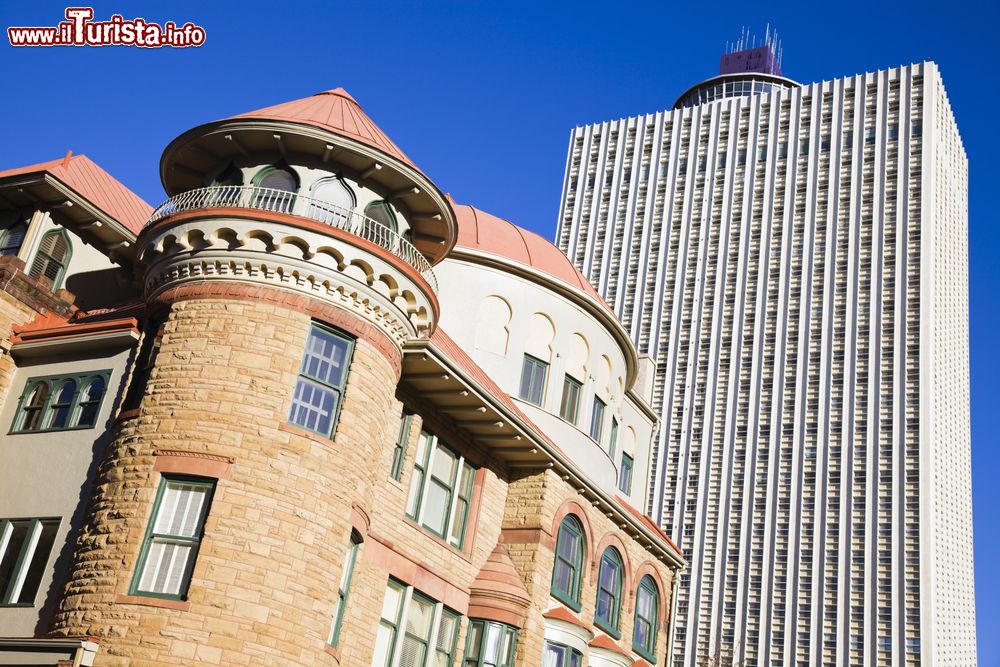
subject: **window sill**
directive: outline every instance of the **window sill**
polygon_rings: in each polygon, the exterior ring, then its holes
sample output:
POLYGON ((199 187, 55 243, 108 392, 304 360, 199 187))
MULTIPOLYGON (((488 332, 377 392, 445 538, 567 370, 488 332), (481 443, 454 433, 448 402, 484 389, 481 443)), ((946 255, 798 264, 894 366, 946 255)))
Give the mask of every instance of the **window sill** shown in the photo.
POLYGON ((550 593, 552 597, 565 605, 574 612, 579 613, 582 607, 580 602, 572 600, 571 598, 565 597, 555 590, 551 590, 550 593))
POLYGON ((116 424, 138 417, 140 413, 140 408, 135 408, 127 410, 121 411, 116 418, 114 423, 116 424))
POLYGON ((183 611, 188 611, 190 608, 190 601, 154 597, 139 595, 128 595, 120 594, 116 596, 115 602, 119 604, 136 605, 155 607, 183 611))
POLYGON ((27 430, 9 431, 7 435, 21 435, 44 434, 62 432, 66 432, 86 430, 93 430, 96 425, 91 425, 89 426, 77 426, 62 428, 52 428, 32 430, 27 430))
POLYGON ((316 432, 283 422, 278 425, 278 430, 290 433, 310 440, 317 443, 332 447, 336 446, 333 439, 316 432))
POLYGON ((341 656, 339 650, 333 647, 328 644, 324 644, 324 651, 328 654, 332 656, 337 662, 339 664, 341 660, 341 656))
POLYGON ((643 648, 638 647, 633 644, 632 649, 636 654, 640 656, 654 665, 656 664, 656 659, 655 655, 649 654, 643 648))
POLYGON ((466 561, 470 563, 472 562, 470 554, 463 549, 460 549, 434 533, 429 529, 425 527, 407 515, 404 515, 404 521, 409 525, 419 530, 422 534, 427 536, 448 549, 466 561))

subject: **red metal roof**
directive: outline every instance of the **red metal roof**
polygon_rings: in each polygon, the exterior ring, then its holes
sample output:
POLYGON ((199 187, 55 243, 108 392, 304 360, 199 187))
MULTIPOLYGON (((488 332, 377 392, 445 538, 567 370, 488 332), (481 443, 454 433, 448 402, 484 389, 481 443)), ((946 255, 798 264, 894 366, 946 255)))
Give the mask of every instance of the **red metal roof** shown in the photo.
POLYGON ((238 115, 231 118, 246 118, 293 122, 315 127, 348 137, 384 153, 414 168, 414 164, 364 112, 355 100, 342 88, 336 88, 306 97, 238 115))
POLYGON ((152 212, 152 207, 141 198, 83 154, 47 162, 0 171, 0 179, 36 173, 48 173, 135 234, 139 233, 152 212))
POLYGON ((458 221, 458 246, 498 255, 533 268, 585 293, 609 310, 610 308, 584 275, 575 267, 566 255, 550 242, 539 235, 518 226, 508 221, 468 205, 460 205, 451 200, 458 221))
POLYGON ((589 642, 589 646, 600 648, 631 658, 631 653, 622 648, 610 637, 603 633, 599 633, 589 642))
POLYGON ((564 607, 558 606, 543 613, 543 618, 558 620, 575 625, 588 630, 592 631, 591 626, 583 621, 580 620, 564 607))

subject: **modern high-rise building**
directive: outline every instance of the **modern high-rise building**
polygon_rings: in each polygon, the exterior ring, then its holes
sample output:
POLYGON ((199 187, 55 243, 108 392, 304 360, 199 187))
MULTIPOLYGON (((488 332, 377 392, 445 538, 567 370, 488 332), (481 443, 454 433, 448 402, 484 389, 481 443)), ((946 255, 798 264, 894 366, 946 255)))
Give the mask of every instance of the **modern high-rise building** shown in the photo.
POLYGON ((738 44, 723 56, 720 75, 693 86, 667 111, 579 127, 571 132, 557 243, 618 313, 640 351, 656 360, 653 404, 663 420, 650 465, 650 512, 684 549, 691 565, 680 577, 670 665, 730 664, 753 665, 975 665, 970 453, 967 252, 967 159, 938 68, 932 61, 803 86, 781 75, 779 53, 769 36, 763 47, 738 44))

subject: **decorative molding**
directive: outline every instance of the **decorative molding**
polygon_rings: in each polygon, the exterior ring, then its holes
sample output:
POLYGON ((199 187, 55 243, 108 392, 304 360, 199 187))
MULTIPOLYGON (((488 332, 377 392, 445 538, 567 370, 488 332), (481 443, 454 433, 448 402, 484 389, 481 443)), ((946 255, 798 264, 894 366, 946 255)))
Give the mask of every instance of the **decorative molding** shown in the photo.
POLYGON ((159 449, 152 452, 156 460, 153 471, 163 473, 185 474, 220 479, 227 477, 231 464, 235 463, 236 458, 207 453, 178 450, 159 449))

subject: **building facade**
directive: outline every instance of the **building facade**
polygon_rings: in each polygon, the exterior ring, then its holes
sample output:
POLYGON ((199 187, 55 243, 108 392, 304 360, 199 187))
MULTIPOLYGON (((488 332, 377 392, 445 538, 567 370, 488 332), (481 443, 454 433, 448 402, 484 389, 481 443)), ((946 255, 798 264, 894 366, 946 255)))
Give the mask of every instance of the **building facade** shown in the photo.
POLYGON ((680 577, 670 664, 817 665, 972 665, 976 663, 972 557, 967 256, 967 160, 938 68, 929 62, 805 86, 782 77, 772 44, 723 56, 721 75, 686 90, 671 110, 575 128, 571 133, 557 243, 617 312, 639 350, 656 361, 653 404, 662 419, 649 477, 649 512, 688 554, 690 566, 680 577))
POLYGON ((645 483, 658 419, 650 406, 652 373, 611 311, 556 246, 508 222, 451 200, 377 127, 345 90, 339 89, 193 128, 167 146, 159 167, 169 199, 154 210, 83 155, 0 172, 0 389, 4 463, 0 478, 0 663, 41 665, 303 664, 390 667, 535 665, 629 667, 661 663, 667 655, 674 585, 684 557, 662 530, 638 509, 649 504, 645 483))

